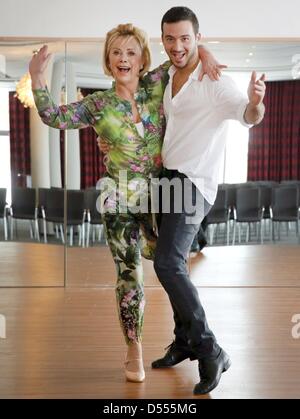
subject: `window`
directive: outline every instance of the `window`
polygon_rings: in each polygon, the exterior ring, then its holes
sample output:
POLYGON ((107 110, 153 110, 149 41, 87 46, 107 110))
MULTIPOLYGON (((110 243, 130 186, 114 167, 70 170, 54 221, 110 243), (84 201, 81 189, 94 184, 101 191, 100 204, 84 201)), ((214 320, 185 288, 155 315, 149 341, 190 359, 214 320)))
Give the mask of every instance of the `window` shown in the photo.
MULTIPOLYGON (((224 159, 219 178, 219 183, 241 183, 247 181, 248 151, 249 130, 236 121, 229 121, 227 135, 227 142, 224 159)), ((228 73, 234 80, 241 91, 246 93, 250 78, 250 73, 228 73)))

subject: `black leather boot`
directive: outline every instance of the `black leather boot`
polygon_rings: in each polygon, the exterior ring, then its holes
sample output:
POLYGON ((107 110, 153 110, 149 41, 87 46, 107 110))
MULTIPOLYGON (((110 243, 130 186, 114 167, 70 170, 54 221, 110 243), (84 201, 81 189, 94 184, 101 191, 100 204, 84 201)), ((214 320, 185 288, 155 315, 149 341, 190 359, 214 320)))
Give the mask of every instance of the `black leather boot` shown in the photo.
POLYGON ((229 357, 222 348, 217 358, 204 358, 199 361, 199 368, 200 382, 195 386, 194 391, 194 395, 202 395, 206 394, 210 392, 217 387, 221 378, 222 373, 228 370, 231 366, 231 362, 229 357))
POLYGON ((190 360, 194 360, 198 358, 193 354, 193 352, 187 348, 182 347, 178 346, 175 342, 172 342, 166 349, 168 349, 164 357, 155 361, 152 362, 152 368, 156 369, 161 368, 166 368, 171 367, 179 363, 188 358, 190 358, 190 360))

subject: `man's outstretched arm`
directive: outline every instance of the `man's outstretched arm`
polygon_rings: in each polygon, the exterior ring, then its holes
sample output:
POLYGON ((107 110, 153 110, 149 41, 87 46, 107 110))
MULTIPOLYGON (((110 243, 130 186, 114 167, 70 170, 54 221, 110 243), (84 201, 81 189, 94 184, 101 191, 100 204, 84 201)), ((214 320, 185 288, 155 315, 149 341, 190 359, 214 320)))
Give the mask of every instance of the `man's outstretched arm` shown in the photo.
POLYGON ((263 119, 265 111, 265 107, 263 101, 265 94, 266 89, 265 80, 265 73, 257 80, 257 76, 255 71, 253 71, 249 85, 248 90, 249 103, 246 109, 244 116, 245 121, 249 124, 258 125, 263 119))

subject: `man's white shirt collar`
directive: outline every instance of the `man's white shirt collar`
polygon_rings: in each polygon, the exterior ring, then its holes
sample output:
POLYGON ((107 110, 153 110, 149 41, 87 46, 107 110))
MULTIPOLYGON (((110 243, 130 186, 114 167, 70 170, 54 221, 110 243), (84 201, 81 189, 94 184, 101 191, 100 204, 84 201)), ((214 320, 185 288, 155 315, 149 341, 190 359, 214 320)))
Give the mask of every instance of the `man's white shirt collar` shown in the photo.
MULTIPOLYGON (((200 60, 195 70, 190 74, 189 79, 198 80, 199 78, 200 73, 202 68, 202 64, 200 60)), ((169 75, 171 79, 172 79, 177 70, 175 66, 173 65, 169 68, 168 73, 169 75)))

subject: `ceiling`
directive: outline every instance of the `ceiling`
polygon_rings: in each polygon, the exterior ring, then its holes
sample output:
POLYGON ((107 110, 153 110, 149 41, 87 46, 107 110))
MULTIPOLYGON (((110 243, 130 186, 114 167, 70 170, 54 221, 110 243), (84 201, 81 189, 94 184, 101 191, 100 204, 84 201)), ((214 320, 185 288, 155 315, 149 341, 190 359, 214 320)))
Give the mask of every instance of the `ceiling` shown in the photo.
MULTIPOLYGON (((296 66, 296 62, 300 63, 300 42, 276 42, 272 41, 268 42, 246 41, 242 42, 222 41, 215 41, 203 42, 214 54, 221 64, 228 64, 228 71, 233 73, 250 72, 254 69, 259 72, 265 72, 268 80, 278 80, 300 78, 300 65, 296 66)), ((103 41, 83 42, 51 42, 47 43, 55 61, 64 59, 66 52, 67 60, 73 63, 78 86, 101 88, 110 86, 111 80, 103 74, 102 61, 103 41)), ((40 48, 43 44, 37 41, 25 42, 13 42, 0 42, 0 84, 6 83, 13 86, 28 69, 28 64, 34 50, 40 48)), ((167 59, 160 40, 151 40, 152 58, 152 67, 155 67, 167 59)))

